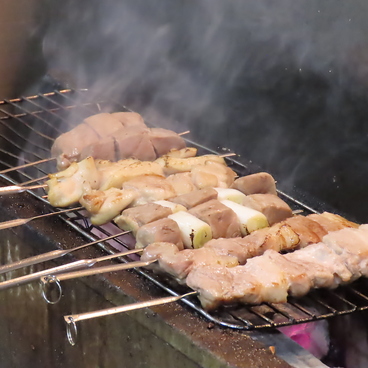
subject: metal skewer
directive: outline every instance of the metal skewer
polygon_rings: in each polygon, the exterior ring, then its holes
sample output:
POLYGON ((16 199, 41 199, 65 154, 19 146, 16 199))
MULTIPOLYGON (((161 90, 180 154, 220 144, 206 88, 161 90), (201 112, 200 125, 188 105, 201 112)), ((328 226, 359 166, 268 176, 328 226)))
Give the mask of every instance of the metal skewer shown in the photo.
MULTIPOLYGON (((60 282, 66 280, 106 273, 130 269, 138 267, 144 267, 150 265, 158 260, 152 260, 150 261, 139 261, 99 267, 86 270, 77 271, 64 273, 60 273, 56 276, 50 272, 48 275, 43 275, 40 279, 42 287, 42 293, 43 297, 47 303, 51 304, 55 304, 61 299, 62 293, 62 288, 60 282), (49 290, 53 285, 57 285, 56 298, 52 300, 47 295, 49 290)), ((92 261, 96 261, 93 263, 91 262, 87 267, 94 265, 95 263, 128 254, 137 253, 144 249, 137 249, 130 251, 132 253, 116 254, 111 256, 107 256, 97 259, 89 260, 92 261)))
MULTIPOLYGON (((68 272, 90 267, 99 262, 114 258, 136 253, 142 251, 142 249, 136 249, 127 251, 93 259, 81 260, 73 262, 60 266, 44 270, 23 276, 5 281, 0 283, 0 290, 4 290, 13 287, 18 286, 32 282, 40 279, 44 276, 51 275, 56 275, 68 272)), ((121 264, 117 265, 121 267, 121 264)))
POLYGON ((3 222, 0 223, 0 230, 2 230, 18 226, 23 225, 33 220, 42 218, 61 214, 73 211, 81 210, 84 208, 82 207, 76 207, 78 208, 73 208, 45 214, 39 215, 32 217, 24 219, 16 219, 3 222))
POLYGON ((117 234, 85 244, 69 249, 58 250, 52 251, 31 257, 15 262, 10 263, 2 266, 0 266, 0 274, 8 272, 28 266, 38 264, 46 261, 55 259, 84 248, 92 245, 112 239, 125 234, 129 233, 131 231, 126 231, 121 233, 117 234))
POLYGON ((46 158, 48 159, 43 159, 38 161, 25 164, 14 167, 13 167, 0 171, 0 174, 4 174, 9 172, 12 171, 19 170, 28 167, 43 163, 48 162, 54 160, 56 160, 56 158, 46 158))
POLYGON ((39 184, 27 186, 15 185, 0 187, 0 195, 7 195, 12 194, 26 192, 24 191, 42 188, 46 188, 47 186, 47 184, 43 183, 45 184, 39 184))
POLYGON ((73 346, 75 345, 77 336, 77 329, 76 322, 84 320, 96 318, 129 311, 136 310, 149 307, 166 304, 178 301, 181 299, 194 295, 198 295, 198 291, 193 291, 182 295, 176 296, 166 297, 144 302, 135 303, 122 306, 116 307, 90 312, 80 314, 68 315, 64 316, 64 320, 66 323, 67 332, 67 336, 69 343, 73 346))

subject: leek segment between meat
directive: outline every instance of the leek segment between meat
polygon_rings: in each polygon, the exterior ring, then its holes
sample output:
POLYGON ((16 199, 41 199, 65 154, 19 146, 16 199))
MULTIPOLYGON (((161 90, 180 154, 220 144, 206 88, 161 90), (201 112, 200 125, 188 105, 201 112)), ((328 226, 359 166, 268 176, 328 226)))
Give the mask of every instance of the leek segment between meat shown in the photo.
POLYGON ((246 195, 238 190, 230 188, 214 188, 218 193, 218 200, 220 201, 225 200, 229 200, 236 203, 241 204, 242 204, 244 200, 246 197, 246 195))
POLYGON ((187 212, 181 211, 171 215, 167 216, 178 224, 183 240, 184 246, 187 248, 200 248, 207 242, 212 239, 212 232, 211 228, 208 224, 192 215, 187 212))
POLYGON ((260 212, 250 208, 246 207, 234 202, 227 200, 223 200, 220 202, 233 210, 237 216, 240 222, 242 235, 244 236, 256 230, 270 226, 269 225, 266 216, 260 212))

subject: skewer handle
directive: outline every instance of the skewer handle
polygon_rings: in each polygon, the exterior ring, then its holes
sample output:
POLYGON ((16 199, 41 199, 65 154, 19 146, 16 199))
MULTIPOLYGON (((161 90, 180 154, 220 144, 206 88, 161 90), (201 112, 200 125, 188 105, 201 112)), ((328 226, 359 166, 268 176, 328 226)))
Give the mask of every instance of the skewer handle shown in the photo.
MULTIPOLYGON (((70 251, 68 250, 56 250, 50 252, 38 255, 31 257, 15 262, 10 263, 2 266, 0 266, 0 274, 1 274, 32 265, 40 263, 60 257, 68 253, 70 251)), ((0 225, 0 230, 1 228, 1 223, 0 225)))
POLYGON ((15 219, 13 220, 5 221, 0 223, 0 230, 2 230, 18 226, 23 225, 30 221, 32 219, 15 219))
POLYGON ((65 272, 82 268, 90 266, 90 262, 85 260, 81 260, 64 265, 41 271, 23 276, 5 281, 0 283, 0 290, 4 290, 9 288, 18 286, 29 283, 33 281, 38 280, 42 277, 50 274, 55 275, 65 272))
POLYGON ((144 302, 135 303, 122 306, 116 307, 90 312, 80 314, 68 315, 64 316, 64 320, 67 326, 67 338, 71 345, 75 345, 77 335, 77 331, 76 322, 84 320, 96 318, 129 311, 136 310, 148 307, 156 306, 178 301, 183 298, 193 295, 197 295, 199 293, 197 291, 193 291, 179 296, 174 296, 161 298, 144 302))
MULTIPOLYGON (((104 266, 90 269, 71 272, 64 273, 60 273, 56 279, 60 282, 61 281, 68 280, 76 278, 90 276, 99 274, 112 272, 134 268, 139 267, 145 267, 157 260, 150 261, 145 261, 147 262, 139 261, 120 264, 104 266)), ((49 277, 49 275, 55 275, 50 272, 45 277, 41 277, 41 282, 45 283, 52 282, 49 277)))

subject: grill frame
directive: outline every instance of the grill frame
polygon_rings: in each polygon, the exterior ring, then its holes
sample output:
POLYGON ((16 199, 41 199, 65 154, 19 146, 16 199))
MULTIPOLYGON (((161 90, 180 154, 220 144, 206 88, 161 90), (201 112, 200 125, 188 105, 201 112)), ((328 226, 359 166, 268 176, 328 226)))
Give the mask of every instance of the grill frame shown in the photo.
MULTIPOLYGON (((74 119, 78 120, 101 111, 130 111, 123 105, 115 101, 105 101, 90 95, 88 89, 78 90, 67 89, 32 96, 0 101, 0 147, 10 147, 5 149, 0 149, 0 167, 6 169, 23 162, 27 163, 47 157, 54 137, 63 132, 61 125, 67 130, 72 127, 69 117, 71 113, 74 119), (48 119, 57 121, 56 126, 50 123, 48 119), (25 150, 20 143, 27 142, 25 150), (19 155, 12 152, 14 146, 19 155), (28 135, 32 132, 32 140, 28 135), (4 156, 9 160, 4 162, 4 156)), ((306 296, 297 300, 290 298, 287 304, 277 304, 264 303, 259 306, 227 306, 210 313, 203 310, 195 298, 183 299, 182 302, 211 322, 224 327, 242 330, 249 330, 265 328, 275 328, 325 319, 368 309, 368 294, 362 291, 368 284, 367 279, 360 279, 352 284, 340 287, 335 290, 314 290, 306 296), (359 298, 363 301, 358 303, 359 298)), ((112 234, 111 229, 107 230, 104 226, 91 226, 81 211, 71 211, 70 216, 58 215, 62 220, 90 241, 97 240, 96 231, 107 236, 112 234)), ((3 179, 12 184, 25 184, 42 181, 50 170, 50 162, 36 166, 0 175, 3 179)), ((189 289, 174 284, 170 279, 163 278, 145 270, 135 269, 136 272, 169 294, 177 296, 189 289)), ((300 210, 306 213, 317 213, 323 210, 324 204, 317 204, 317 209, 279 190, 279 195, 295 210, 300 210)), ((228 165, 240 175, 246 175, 260 170, 254 163, 227 158, 228 165)), ((126 240, 115 239, 108 244, 100 242, 96 245, 109 253, 114 253, 117 249, 126 248, 126 240)), ((209 153, 219 154, 217 152, 187 139, 187 143, 198 148, 200 154, 209 153)), ((27 191, 40 201, 47 203, 43 190, 27 191)), ((120 258, 120 262, 129 262, 132 258, 120 258)), ((56 213, 56 209, 49 205, 49 210, 56 213)), ((117 232, 122 231, 116 227, 117 232)))

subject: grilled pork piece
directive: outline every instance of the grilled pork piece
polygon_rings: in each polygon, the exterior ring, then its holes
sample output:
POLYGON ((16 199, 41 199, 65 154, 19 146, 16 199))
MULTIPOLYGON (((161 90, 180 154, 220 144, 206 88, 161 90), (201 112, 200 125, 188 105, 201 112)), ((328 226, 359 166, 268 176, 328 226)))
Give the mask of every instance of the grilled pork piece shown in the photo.
POLYGON ((304 247, 309 244, 316 243, 322 241, 323 236, 328 233, 316 222, 307 217, 301 215, 297 215, 284 221, 284 223, 288 224, 298 235, 300 240, 299 247, 304 247))
POLYGON ((284 258, 300 265, 300 267, 306 267, 310 279, 311 279, 313 287, 318 288, 325 287, 334 288, 342 283, 346 283, 352 280, 353 275, 352 274, 347 267, 343 258, 338 255, 331 249, 323 243, 310 244, 309 246, 294 252, 286 254, 284 258))
POLYGON ((344 218, 338 215, 327 212, 325 212, 321 214, 313 214, 306 216, 310 219, 311 219, 316 222, 325 229, 326 232, 335 231, 346 228, 346 227, 357 228, 359 227, 359 225, 353 222, 351 222, 344 218))
POLYGON ((73 162, 79 161, 80 153, 84 147, 88 146, 95 143, 99 140, 99 136, 88 124, 82 123, 70 131, 66 133, 60 135, 55 141, 51 149, 51 155, 57 158, 57 166, 58 170, 63 170, 67 168, 73 162))
POLYGON ((195 249, 184 249, 183 251, 179 251, 178 247, 173 244, 167 243, 152 243, 145 248, 141 257, 141 260, 145 261, 149 260, 158 259, 160 268, 155 270, 161 272, 165 272, 171 275, 180 282, 183 282, 191 270, 209 265, 218 265, 226 267, 233 267, 239 264, 235 257, 218 255, 214 250, 205 248, 195 249))
POLYGON ((238 219, 234 211, 224 205, 219 201, 214 199, 194 207, 188 211, 191 214, 210 225, 212 232, 212 236, 214 239, 221 238, 230 238, 237 237, 241 236, 240 224, 238 219))
POLYGON ((138 194, 136 191, 128 190, 120 190, 116 188, 111 188, 105 191, 91 190, 84 194, 80 199, 80 203, 91 215, 90 219, 92 224, 97 225, 101 225, 110 221, 118 215, 137 198, 138 194))
POLYGON ((335 232, 331 232, 323 237, 323 242, 335 252, 343 257, 347 266, 352 273, 354 278, 357 278, 361 276, 368 276, 368 239, 366 231, 363 229, 346 228, 335 232))
MULTIPOLYGON (((100 138, 104 138, 110 136, 118 130, 122 129, 123 125, 117 117, 112 114, 108 113, 98 113, 100 114, 93 115, 87 118, 83 121, 85 125, 86 124, 94 130, 100 138)), ((122 113, 125 114, 130 114, 128 113, 122 113)))
POLYGON ((158 242, 165 242, 175 244, 179 250, 183 250, 184 248, 181 235, 180 230, 176 222, 168 218, 164 218, 147 224, 139 228, 136 234, 136 248, 144 248, 150 244, 158 242))
POLYGON ((165 200, 169 198, 174 197, 176 193, 170 183, 167 182, 166 178, 156 175, 141 175, 123 183, 123 189, 133 190, 137 192, 138 196, 132 205, 134 206, 141 205, 151 202, 159 200, 165 200))
POLYGON ((191 172, 192 181, 197 188, 200 189, 207 187, 211 187, 228 188, 233 184, 234 180, 237 175, 233 170, 219 162, 209 160, 201 164, 199 164, 192 167, 191 172))
POLYGON ((111 116, 119 121, 121 125, 125 128, 133 126, 145 126, 144 120, 142 116, 140 114, 133 112, 114 112, 116 113, 111 113, 111 116))
POLYGON ((168 207, 164 207, 154 203, 149 203, 147 204, 127 209, 123 211, 121 215, 117 216, 113 221, 123 230, 128 231, 132 231, 133 235, 135 235, 140 227, 151 222, 167 217, 172 214, 172 210, 168 207))
POLYGON ((157 157, 164 155, 172 149, 179 150, 185 148, 186 145, 184 139, 173 131, 161 128, 152 128, 149 133, 149 137, 151 142, 153 146, 157 157))
POLYGON ((49 175, 49 179, 46 183, 48 187, 48 199, 51 205, 55 207, 65 207, 77 203, 83 194, 85 192, 92 189, 97 189, 100 184, 100 176, 93 158, 90 157, 77 163, 75 161, 64 171, 49 175))
POLYGON ((119 159, 124 159, 132 157, 144 161, 152 161, 156 159, 156 154, 152 143, 149 136, 149 129, 144 126, 132 126, 120 130, 114 133, 113 137, 115 141, 119 159))
POLYGON ((189 172, 183 172, 185 173, 180 173, 169 175, 166 179, 169 184, 171 184, 177 196, 193 192, 196 188, 191 178, 191 173, 189 172))
POLYGON ((105 137, 92 144, 86 146, 82 149, 80 153, 79 160, 89 157, 97 157, 102 160, 116 161, 119 157, 116 153, 115 146, 115 142, 114 138, 110 137, 105 137))
POLYGON ((276 186, 274 178, 269 174, 265 172, 253 174, 242 177, 235 180, 231 187, 240 191, 247 195, 260 193, 263 194, 268 194, 266 193, 277 195, 276 186))
POLYGON ((287 275, 288 283, 288 293, 293 296, 300 297, 308 293, 313 286, 312 280, 309 276, 309 272, 308 269, 305 265, 293 262, 289 259, 277 252, 273 250, 268 250, 263 254, 263 258, 271 264, 283 271, 287 275))
POLYGON ((272 194, 252 194, 246 196, 243 200, 242 205, 246 206, 261 212, 265 215, 267 219, 270 226, 274 224, 282 221, 292 216, 292 210, 287 203, 280 198, 276 195, 272 194))
POLYGON ((170 199, 170 201, 177 203, 182 205, 188 209, 192 208, 201 204, 217 198, 217 194, 218 195, 216 190, 212 188, 204 188, 206 189, 195 190, 189 193, 183 194, 176 197, 170 199))
POLYGON ((224 255, 227 254, 236 255, 240 264, 244 264, 247 259, 263 254, 267 249, 272 249, 278 252, 283 251, 292 250, 296 248, 299 243, 299 237, 288 224, 279 223, 270 227, 254 231, 249 235, 243 238, 223 239, 215 239, 210 241, 203 246, 206 247, 217 249, 218 252, 224 255))

